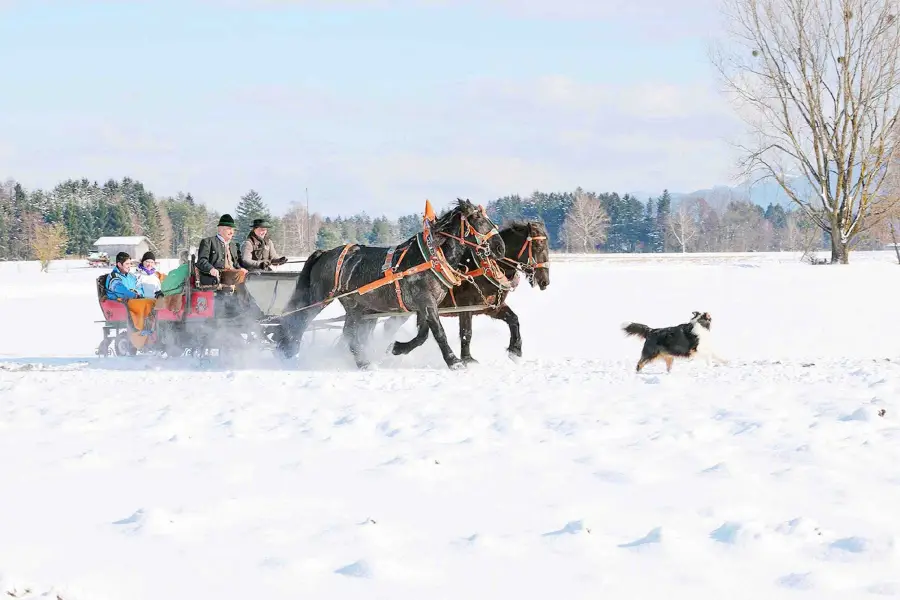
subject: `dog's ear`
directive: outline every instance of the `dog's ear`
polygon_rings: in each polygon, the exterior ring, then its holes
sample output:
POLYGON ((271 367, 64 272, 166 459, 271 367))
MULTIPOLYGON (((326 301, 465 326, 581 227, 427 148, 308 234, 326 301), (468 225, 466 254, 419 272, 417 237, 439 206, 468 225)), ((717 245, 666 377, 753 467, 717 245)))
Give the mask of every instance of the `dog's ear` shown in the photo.
POLYGON ((694 318, 700 316, 700 312, 698 311, 693 311, 692 316, 694 318))

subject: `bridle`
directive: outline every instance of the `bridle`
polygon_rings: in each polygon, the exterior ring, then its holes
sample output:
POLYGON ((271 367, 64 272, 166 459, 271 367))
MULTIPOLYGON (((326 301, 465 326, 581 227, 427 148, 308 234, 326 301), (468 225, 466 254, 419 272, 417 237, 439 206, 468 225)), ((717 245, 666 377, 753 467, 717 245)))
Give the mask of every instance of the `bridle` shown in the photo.
POLYGON ((547 240, 547 236, 541 235, 536 235, 533 229, 533 224, 529 223, 528 228, 529 235, 525 239, 522 246, 514 259, 503 257, 501 261, 515 268, 523 271, 528 279, 530 285, 534 284, 533 278, 536 268, 548 268, 549 262, 537 262, 533 255, 533 241, 538 240, 547 240), (523 262, 521 259, 527 249, 527 261, 523 262))
POLYGON ((490 219, 484 207, 479 205, 481 213, 491 226, 491 230, 483 234, 477 231, 474 226, 470 223, 465 213, 460 212, 460 232, 458 236, 442 231, 436 232, 443 236, 448 237, 475 249, 475 253, 481 261, 489 261, 491 252, 488 243, 491 238, 499 234, 499 230, 495 223, 490 219), (475 242, 468 241, 470 237, 475 238, 475 242))

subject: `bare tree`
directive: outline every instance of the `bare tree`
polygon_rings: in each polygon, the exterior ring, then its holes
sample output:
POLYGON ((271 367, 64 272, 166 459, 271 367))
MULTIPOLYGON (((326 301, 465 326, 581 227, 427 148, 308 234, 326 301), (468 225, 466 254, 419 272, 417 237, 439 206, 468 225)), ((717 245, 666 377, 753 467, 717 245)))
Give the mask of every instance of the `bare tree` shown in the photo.
POLYGON ((314 248, 318 226, 313 226, 314 224, 304 205, 297 202, 292 202, 287 213, 283 216, 282 221, 284 229, 284 253, 290 255, 301 255, 310 253, 314 248))
POLYGON ((607 235, 607 226, 610 220, 602 204, 594 194, 585 192, 579 187, 575 193, 570 207, 566 214, 562 229, 562 234, 566 242, 567 250, 579 252, 593 252, 598 244, 605 242, 607 235))
POLYGON ((682 201, 676 211, 669 216, 668 225, 668 233, 681 249, 682 254, 687 251, 688 244, 698 236, 698 229, 690 208, 688 201, 682 201))
POLYGON ((32 249, 37 258, 40 262, 42 272, 47 272, 51 261, 62 256, 65 247, 68 241, 65 226, 61 223, 50 224, 44 223, 35 224, 32 242, 32 249))
POLYGON ((898 123, 898 86, 900 82, 900 23, 897 0, 724 0, 732 45, 712 51, 711 58, 756 139, 753 144, 743 145, 745 171, 774 179, 817 226, 831 237, 831 263, 846 263, 857 238, 880 221, 897 199, 880 193, 897 148, 893 134, 898 123))
POLYGON ((161 257, 168 257, 173 255, 173 249, 174 231, 171 219, 165 202, 161 201, 157 201, 158 212, 159 216, 159 238, 157 245, 161 252, 161 257))

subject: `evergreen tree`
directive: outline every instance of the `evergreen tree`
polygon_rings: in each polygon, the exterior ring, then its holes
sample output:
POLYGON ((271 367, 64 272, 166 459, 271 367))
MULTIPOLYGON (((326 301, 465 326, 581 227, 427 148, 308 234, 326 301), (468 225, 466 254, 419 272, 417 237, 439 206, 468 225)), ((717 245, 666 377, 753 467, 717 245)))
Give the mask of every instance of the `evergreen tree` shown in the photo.
MULTIPOLYGON (((404 240, 413 236, 422 231, 422 216, 418 214, 408 214, 400 217, 397 222, 398 228, 398 238, 404 240)), ((492 215, 491 218, 496 220, 496 215, 492 215)))
POLYGON ((374 220, 372 230, 370 237, 370 243, 374 245, 385 246, 395 243, 397 236, 395 229, 396 229, 386 217, 382 216, 374 220))
POLYGON ((667 249, 667 230, 671 213, 671 207, 672 199, 667 189, 664 189, 662 195, 657 198, 655 231, 657 236, 654 252, 665 252, 667 249))
POLYGON ((334 222, 327 218, 317 233, 316 248, 326 250, 340 246, 343 242, 339 226, 334 222))
POLYGON ((270 211, 260 196, 255 190, 251 189, 248 193, 241 197, 236 209, 235 220, 237 225, 235 235, 235 240, 244 241, 250 232, 253 219, 263 218, 271 222, 273 219, 270 211))
POLYGON ((771 223, 775 229, 784 229, 787 225, 787 215, 782 205, 770 203, 765 211, 764 218, 771 223))

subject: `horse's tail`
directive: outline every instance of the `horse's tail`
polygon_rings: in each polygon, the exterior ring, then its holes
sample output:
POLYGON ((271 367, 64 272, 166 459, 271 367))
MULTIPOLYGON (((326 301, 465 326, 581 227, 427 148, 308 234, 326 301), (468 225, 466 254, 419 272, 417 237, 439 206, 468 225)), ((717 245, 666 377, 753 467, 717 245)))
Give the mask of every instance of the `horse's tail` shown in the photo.
POLYGON ((297 353, 300 341, 306 328, 311 313, 305 308, 311 305, 311 271, 314 265, 325 252, 321 250, 316 250, 307 258, 298 278, 296 286, 291 298, 285 308, 285 313, 277 319, 280 326, 274 339, 278 349, 285 358, 293 357, 297 353))
POLYGON ((325 253, 325 250, 317 249, 307 258, 301 271, 296 285, 294 299, 293 308, 299 308, 310 304, 311 290, 311 272, 314 265, 325 253))

